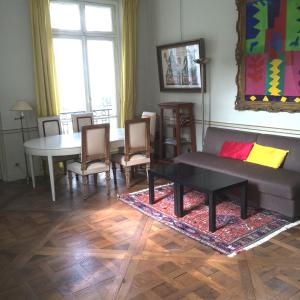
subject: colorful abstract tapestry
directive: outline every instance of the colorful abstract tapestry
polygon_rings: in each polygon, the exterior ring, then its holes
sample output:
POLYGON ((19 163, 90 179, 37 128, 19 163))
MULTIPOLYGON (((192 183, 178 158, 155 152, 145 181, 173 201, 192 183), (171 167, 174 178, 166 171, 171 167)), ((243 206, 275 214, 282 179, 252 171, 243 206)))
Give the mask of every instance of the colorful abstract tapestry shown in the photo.
MULTIPOLYGON (((284 104, 292 110, 297 110, 298 105, 300 111, 300 0, 247 0, 245 1, 238 1, 240 30, 240 45, 238 50, 242 51, 242 67, 239 71, 238 83, 240 84, 238 98, 242 98, 246 103, 266 103, 268 108, 273 103, 279 103, 273 107, 279 110, 286 110, 284 104)), ((256 106, 258 109, 264 106, 256 106)))

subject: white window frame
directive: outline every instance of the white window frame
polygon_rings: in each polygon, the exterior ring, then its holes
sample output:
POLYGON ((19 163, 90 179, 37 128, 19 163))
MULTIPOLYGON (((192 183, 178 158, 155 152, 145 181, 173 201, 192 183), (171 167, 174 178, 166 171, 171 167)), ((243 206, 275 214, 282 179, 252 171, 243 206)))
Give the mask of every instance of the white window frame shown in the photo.
MULTIPOLYGON (((90 90, 87 49, 87 42, 89 39, 96 40, 103 40, 112 41, 114 49, 115 70, 116 102, 116 114, 109 117, 118 119, 120 108, 120 70, 120 64, 121 58, 120 47, 121 43, 120 26, 120 15, 121 5, 120 0, 49 0, 53 3, 67 4, 71 3, 78 4, 80 10, 81 30, 65 30, 52 28, 52 38, 69 38, 71 39, 76 38, 81 40, 82 44, 83 63, 84 73, 84 79, 86 102, 86 112, 93 112, 91 94, 90 90), (85 27, 85 21, 84 6, 85 4, 94 5, 98 6, 98 5, 110 7, 112 12, 112 32, 87 31, 85 27)), ((61 114, 70 114, 71 112, 61 114)))

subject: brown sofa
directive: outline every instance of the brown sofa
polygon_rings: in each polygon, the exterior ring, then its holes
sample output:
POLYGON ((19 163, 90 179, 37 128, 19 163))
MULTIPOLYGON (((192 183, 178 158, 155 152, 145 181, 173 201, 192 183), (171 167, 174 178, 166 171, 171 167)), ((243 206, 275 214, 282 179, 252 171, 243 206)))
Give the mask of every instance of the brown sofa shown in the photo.
POLYGON ((248 199, 251 204, 262 208, 277 212, 293 220, 300 218, 300 139, 273 135, 269 135, 211 127, 207 129, 203 152, 186 153, 175 158, 175 162, 180 162, 204 168, 218 171, 248 179, 249 183, 248 188, 248 199), (226 141, 255 142, 259 144, 289 150, 289 152, 283 164, 279 169, 275 169, 237 160, 219 157, 218 154, 222 145, 226 141))

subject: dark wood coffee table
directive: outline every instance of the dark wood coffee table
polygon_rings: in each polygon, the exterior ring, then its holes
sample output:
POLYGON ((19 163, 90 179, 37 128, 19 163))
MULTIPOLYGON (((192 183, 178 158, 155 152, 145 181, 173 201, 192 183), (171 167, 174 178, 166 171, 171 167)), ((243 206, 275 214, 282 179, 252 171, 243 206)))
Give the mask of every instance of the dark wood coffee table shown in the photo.
POLYGON ((209 230, 213 233, 216 229, 216 197, 218 193, 227 191, 233 188, 240 187, 241 219, 247 219, 247 185, 248 181, 246 179, 211 170, 201 168, 181 163, 178 164, 166 165, 165 164, 157 165, 148 171, 149 177, 149 203, 154 205, 154 178, 157 177, 163 178, 168 180, 174 182, 174 212, 176 216, 181 217, 184 215, 183 204, 184 187, 188 187, 194 190, 198 191, 207 195, 207 200, 209 208, 209 230))

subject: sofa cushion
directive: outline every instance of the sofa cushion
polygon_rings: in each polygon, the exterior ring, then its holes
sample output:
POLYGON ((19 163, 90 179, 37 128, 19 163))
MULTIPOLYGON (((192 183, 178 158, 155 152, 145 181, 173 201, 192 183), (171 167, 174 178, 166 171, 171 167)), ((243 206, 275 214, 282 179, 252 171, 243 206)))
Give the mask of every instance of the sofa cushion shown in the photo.
POLYGON ((212 127, 209 127, 206 132, 205 140, 204 145, 203 152, 218 155, 224 142, 226 141, 230 141, 243 142, 252 143, 256 142, 258 134, 254 133, 237 131, 212 127))
POLYGON ((300 139, 288 137, 279 136, 271 135, 259 134, 261 135, 258 135, 257 143, 266 146, 276 147, 277 148, 289 150, 289 152, 284 162, 283 167, 285 169, 300 172, 300 139))
POLYGON ((250 143, 231 141, 225 141, 222 146, 219 155, 221 157, 236 159, 241 160, 245 160, 247 159, 250 152, 254 145, 254 143, 250 143))
POLYGON ((284 160, 286 156, 289 151, 277 148, 265 146, 260 145, 255 143, 250 153, 250 154, 246 160, 248 162, 253 163, 272 168, 277 169, 282 165, 284 160))
POLYGON ((219 157, 211 154, 200 152, 189 153, 183 154, 175 158, 175 162, 180 162, 221 172, 248 179, 250 184, 254 184, 260 192, 266 193, 289 199, 294 199, 300 196, 300 173, 283 169, 274 170, 274 169, 241 161, 219 157))

